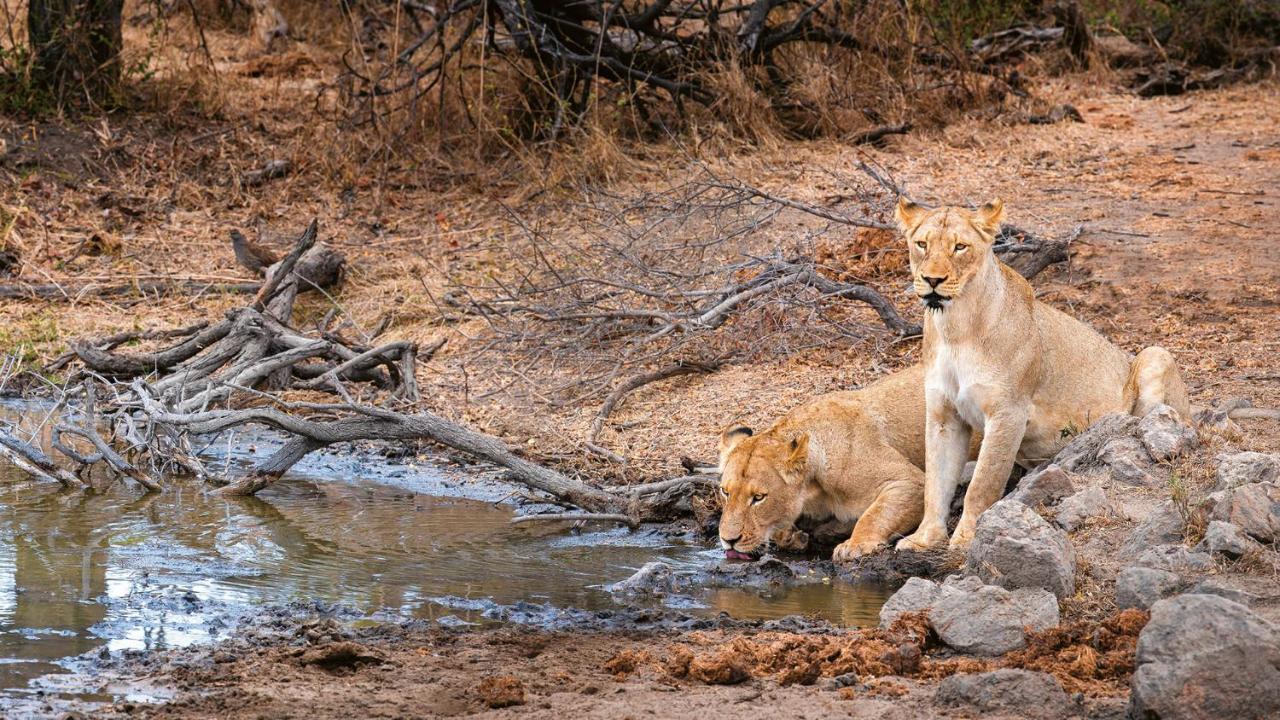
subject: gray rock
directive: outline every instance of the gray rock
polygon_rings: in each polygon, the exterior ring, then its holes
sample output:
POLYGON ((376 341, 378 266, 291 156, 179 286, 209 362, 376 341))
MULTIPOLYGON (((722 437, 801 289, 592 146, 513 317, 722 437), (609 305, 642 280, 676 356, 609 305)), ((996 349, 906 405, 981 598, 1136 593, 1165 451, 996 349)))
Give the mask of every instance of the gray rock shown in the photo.
POLYGON ((1189 590, 1188 593, 1196 594, 1215 595, 1246 606, 1251 604, 1257 597, 1251 593, 1235 588, 1216 578, 1209 578, 1202 581, 1189 590))
POLYGON ((1092 486, 1062 500, 1057 508, 1056 523, 1066 531, 1071 532, 1077 529, 1090 519, 1105 514, 1109 512, 1109 503, 1104 490, 1098 486, 1092 486))
POLYGON ((1009 498, 1033 508, 1054 503, 1076 492, 1071 476, 1057 464, 1051 464, 1026 475, 1021 479, 1009 498))
POLYGON ((1122 609, 1129 608, 1147 609, 1156 602, 1177 592, 1184 585, 1178 575, 1164 570, 1136 566, 1122 569, 1117 576, 1115 598, 1117 606, 1122 609))
POLYGON ((1280 635, 1275 627, 1240 604, 1214 595, 1187 594, 1157 602, 1152 608, 1151 619, 1139 635, 1128 715, 1133 720, 1155 718, 1170 720, 1217 718, 1280 718, 1280 635))
POLYGON ((1156 484, 1156 479, 1147 471, 1151 466, 1151 460, 1141 441, 1135 437, 1118 437, 1109 442, 1099 451, 1098 460, 1109 468, 1111 476, 1115 481, 1134 486, 1148 486, 1156 484))
POLYGON ((1271 543, 1280 541, 1280 486, 1269 483, 1251 483, 1214 493, 1209 497, 1214 506, 1210 515, 1211 519, 1234 523, 1245 533, 1261 541, 1271 543))
POLYGON ((936 583, 922 578, 913 577, 908 579, 906 583, 885 602, 879 613, 881 628, 887 628, 903 613, 926 611, 932 606, 939 595, 940 589, 936 583))
POLYGON ((1054 457, 1054 462, 1069 472, 1081 472, 1097 467, 1102 464, 1098 457, 1103 447, 1113 439, 1132 436, 1136 430, 1140 419, 1124 413, 1116 413, 1101 418, 1071 439, 1054 457))
POLYGON ((1246 399, 1238 399, 1215 407, 1202 409, 1192 414, 1194 421, 1198 427, 1208 427, 1216 429, 1221 433, 1228 436, 1240 433, 1242 428, 1229 417, 1229 412, 1237 407, 1251 407, 1251 402, 1246 399))
POLYGON ((1025 630, 1040 631, 1056 626, 1059 621, 1058 603, 1053 594, 1045 590, 1028 588, 1012 591, 992 585, 983 585, 972 591, 961 589, 972 585, 944 587, 928 614, 930 623, 942 641, 956 650, 982 656, 997 656, 1026 646, 1025 630))
POLYGON ((1008 588, 1045 588, 1060 598, 1074 594, 1075 551, 1065 533, 1051 526, 1035 512, 1021 503, 1005 500, 995 504, 979 518, 975 535, 966 558, 965 572, 979 576, 986 583, 1008 588))
POLYGON ((935 694, 935 700, 939 705, 966 710, 981 715, 995 714, 1008 715, 1035 720, 1049 720, 1063 717, 1070 713, 1070 700, 1056 679, 1045 673, 1016 669, 1003 669, 990 672, 949 676, 940 683, 935 694))
POLYGON ((678 579, 670 565, 661 561, 655 561, 646 564, 628 578, 605 587, 610 592, 632 594, 664 594, 678 592, 680 588, 678 579))
POLYGON ((1181 456, 1198 446, 1198 436, 1195 429, 1186 423, 1175 410, 1167 405, 1161 404, 1154 408, 1140 421, 1138 431, 1143 445, 1151 459, 1157 462, 1164 462, 1181 456))
POLYGON ((1214 554, 1236 559, 1252 552, 1260 551, 1262 546, 1244 533, 1234 524, 1217 520, 1211 520, 1207 528, 1204 539, 1197 549, 1214 554))
POLYGON ((1166 501, 1155 510, 1130 533, 1120 548, 1121 557, 1131 557, 1140 554, 1152 546, 1178 542, 1183 538, 1186 526, 1185 518, 1172 501, 1166 501))
POLYGON ((954 574, 945 578, 941 588, 942 593, 959 592, 976 592, 986 585, 981 578, 973 575, 958 574, 954 574))
POLYGON ((1223 490, 1253 483, 1276 483, 1280 476, 1280 456, 1255 452, 1221 453, 1216 457, 1217 465, 1217 490, 1223 490))
POLYGON ((1192 551, 1182 545, 1176 544, 1157 545, 1149 549, 1140 555, 1135 564, 1139 566, 1177 572, 1204 570, 1210 569, 1213 565, 1211 556, 1203 552, 1192 551))
POLYGON ((698 577, 699 583, 708 586, 776 587, 795 584, 798 579, 795 572, 786 563, 771 555, 766 555, 755 562, 743 562, 723 560, 698 577))

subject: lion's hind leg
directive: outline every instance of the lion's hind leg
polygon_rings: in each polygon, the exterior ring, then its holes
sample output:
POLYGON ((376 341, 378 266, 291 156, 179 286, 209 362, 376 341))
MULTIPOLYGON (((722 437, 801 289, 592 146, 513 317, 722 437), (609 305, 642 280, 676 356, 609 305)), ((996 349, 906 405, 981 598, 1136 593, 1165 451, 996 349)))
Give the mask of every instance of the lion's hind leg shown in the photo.
POLYGON ((1131 398, 1130 413, 1141 418, 1159 404, 1169 405, 1187 421, 1191 419, 1188 391, 1172 354, 1162 347, 1150 346, 1141 351, 1132 362, 1126 389, 1126 398, 1131 398))

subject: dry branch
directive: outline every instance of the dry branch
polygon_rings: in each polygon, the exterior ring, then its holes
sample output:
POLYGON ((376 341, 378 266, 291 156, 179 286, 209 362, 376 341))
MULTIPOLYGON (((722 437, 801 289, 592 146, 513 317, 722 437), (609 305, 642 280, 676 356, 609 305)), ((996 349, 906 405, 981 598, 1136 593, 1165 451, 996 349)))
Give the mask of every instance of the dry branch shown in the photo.
POLYGON ((633 529, 639 526, 639 522, 631 516, 619 513, 545 513, 517 516, 511 520, 511 524, 524 524, 543 521, 580 522, 594 521, 622 523, 633 529))
POLYGON ((626 458, 598 445, 598 436, 605 422, 616 406, 627 394, 645 385, 678 376, 713 372, 720 367, 719 363, 701 363, 680 361, 655 371, 633 377, 621 384, 608 395, 593 421, 587 436, 585 445, 589 451, 617 462, 625 462, 626 458))
POLYGON ((244 294, 257 292, 262 286, 258 283, 224 283, 177 279, 167 280, 149 280, 130 283, 102 284, 96 283, 70 284, 46 283, 42 284, 20 283, 0 284, 0 299, 19 299, 75 302, 87 298, 113 298, 133 296, 150 297, 179 294, 203 294, 210 293, 244 294))
POLYGON ((39 478, 58 482, 69 489, 83 487, 84 483, 72 473, 60 467, 39 449, 17 438, 4 428, 0 426, 0 453, 22 471, 39 478))

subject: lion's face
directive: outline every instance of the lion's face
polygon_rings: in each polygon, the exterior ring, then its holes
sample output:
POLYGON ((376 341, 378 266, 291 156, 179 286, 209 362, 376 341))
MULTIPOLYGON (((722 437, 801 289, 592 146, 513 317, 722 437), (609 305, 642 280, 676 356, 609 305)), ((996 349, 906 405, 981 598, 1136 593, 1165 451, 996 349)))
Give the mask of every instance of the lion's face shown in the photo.
POLYGON ((930 310, 943 310, 951 300, 958 297, 990 256, 994 239, 1004 215, 1002 201, 994 200, 973 211, 955 207, 942 207, 929 210, 904 199, 899 201, 895 214, 907 242, 914 290, 930 310))
POLYGON ((721 434, 720 453, 722 515, 719 528, 721 544, 728 557, 742 559, 759 555, 767 548, 773 529, 789 527, 801 515, 808 454, 808 435, 784 438, 771 431, 755 437, 749 428, 735 425, 721 434))

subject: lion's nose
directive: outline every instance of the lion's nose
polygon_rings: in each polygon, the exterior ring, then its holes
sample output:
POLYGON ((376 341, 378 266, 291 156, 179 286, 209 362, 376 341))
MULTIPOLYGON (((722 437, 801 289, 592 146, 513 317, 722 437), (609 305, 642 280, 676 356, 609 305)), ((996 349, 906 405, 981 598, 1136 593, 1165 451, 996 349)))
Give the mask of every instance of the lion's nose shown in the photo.
POLYGON ((931 288, 935 289, 948 278, 945 277, 947 276, 939 277, 922 276, 922 279, 926 281, 931 288))
POLYGON ((721 541, 731 548, 741 539, 742 535, 741 534, 737 536, 732 538, 726 538, 721 535, 721 541))

